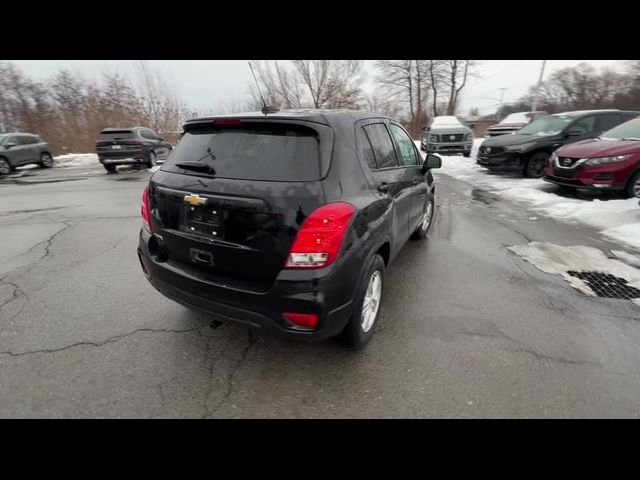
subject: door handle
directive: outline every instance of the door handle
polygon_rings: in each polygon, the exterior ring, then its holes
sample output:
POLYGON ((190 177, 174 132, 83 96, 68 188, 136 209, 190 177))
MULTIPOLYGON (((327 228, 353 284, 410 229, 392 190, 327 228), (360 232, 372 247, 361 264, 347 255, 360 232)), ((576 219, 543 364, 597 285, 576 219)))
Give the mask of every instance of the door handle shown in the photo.
POLYGON ((382 193, 388 193, 389 189, 389 185, 387 182, 383 182, 378 185, 378 191, 382 193))

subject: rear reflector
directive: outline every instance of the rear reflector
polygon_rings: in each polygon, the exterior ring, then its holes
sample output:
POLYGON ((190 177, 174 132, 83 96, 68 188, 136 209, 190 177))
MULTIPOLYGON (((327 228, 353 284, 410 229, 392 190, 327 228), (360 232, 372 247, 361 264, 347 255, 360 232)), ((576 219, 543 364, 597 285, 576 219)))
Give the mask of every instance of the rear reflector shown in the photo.
POLYGON ((147 186, 144 190, 142 198, 141 213, 143 221, 143 226, 147 232, 152 233, 150 221, 149 197, 149 187, 147 186))
POLYGON ((340 249, 351 218, 355 210, 351 204, 343 202, 335 202, 323 206, 314 211, 306 218, 296 236, 287 259, 285 267, 291 269, 298 269, 321 268, 330 265, 336 258, 340 249))
POLYGON ((307 314, 284 312, 283 317, 296 326, 304 328, 311 329, 315 328, 317 324, 319 316, 316 314, 307 314))
POLYGON ((240 120, 230 119, 224 120, 226 119, 222 119, 220 120, 214 120, 214 125, 219 126, 239 126, 243 124, 240 120))

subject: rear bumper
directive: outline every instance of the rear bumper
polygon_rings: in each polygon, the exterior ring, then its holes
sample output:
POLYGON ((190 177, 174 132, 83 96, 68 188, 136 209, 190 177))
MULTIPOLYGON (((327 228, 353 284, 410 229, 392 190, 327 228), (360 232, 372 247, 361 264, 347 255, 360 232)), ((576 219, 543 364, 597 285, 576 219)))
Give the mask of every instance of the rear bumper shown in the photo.
POLYGON ((138 158, 129 157, 123 158, 106 158, 102 157, 98 159, 102 165, 122 165, 139 164, 143 164, 147 161, 142 157, 138 158))
POLYGON ((150 254, 149 247, 150 235, 142 229, 140 236, 138 255, 148 281, 163 295, 185 306, 202 311, 210 315, 212 319, 241 325, 287 339, 311 342, 327 339, 338 334, 344 329, 352 314, 352 298, 355 287, 348 291, 344 291, 343 284, 339 279, 344 273, 336 270, 321 278, 311 272, 298 272, 301 279, 292 281, 277 279, 267 292, 254 292, 231 288, 191 275, 172 262, 159 260, 157 256, 150 254), (319 315, 318 326, 313 330, 306 330, 293 326, 282 316, 283 312, 306 313, 314 313, 319 315), (335 288, 339 282, 341 292, 337 294, 335 288), (308 279, 301 278, 308 273, 308 279))

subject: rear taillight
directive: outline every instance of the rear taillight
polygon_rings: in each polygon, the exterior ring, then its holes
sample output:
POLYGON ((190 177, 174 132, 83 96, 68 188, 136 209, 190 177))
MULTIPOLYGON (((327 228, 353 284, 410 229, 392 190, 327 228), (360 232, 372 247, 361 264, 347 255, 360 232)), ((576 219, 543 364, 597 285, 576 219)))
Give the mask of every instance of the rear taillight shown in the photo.
POLYGON ((285 319, 295 326, 304 328, 308 329, 312 329, 316 327, 318 320, 319 316, 316 314, 304 314, 298 313, 284 312, 283 315, 285 319))
POLYGON ((322 268, 331 264, 336 258, 341 247, 349 223, 355 209, 351 204, 343 202, 337 202, 325 205, 317 209, 306 218, 296 236, 287 259, 285 267, 292 269, 322 268))
POLYGON ((149 196, 149 189, 147 185, 144 190, 142 198, 141 213, 143 221, 143 226, 147 232, 152 233, 151 225, 150 221, 149 196))
POLYGON ((127 142, 127 145, 144 145, 144 142, 142 141, 131 141, 127 142))

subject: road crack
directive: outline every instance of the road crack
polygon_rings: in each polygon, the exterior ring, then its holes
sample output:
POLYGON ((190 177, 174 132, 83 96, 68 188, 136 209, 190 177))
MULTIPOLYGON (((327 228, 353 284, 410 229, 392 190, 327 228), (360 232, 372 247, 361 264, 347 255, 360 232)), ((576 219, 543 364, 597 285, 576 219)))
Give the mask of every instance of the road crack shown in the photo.
MULTIPOLYGON (((210 382, 205 401, 205 412, 202 418, 210 418, 231 396, 233 392, 234 380, 236 374, 248 356, 249 352, 257 340, 252 331, 248 328, 248 343, 243 350, 238 360, 233 364, 227 377, 226 385, 227 384, 225 392, 215 406, 209 408, 209 401, 213 391, 213 370, 214 362, 211 363, 210 368, 210 382)), ((210 346, 210 342, 207 347, 208 348, 207 355, 208 357, 210 346)))
POLYGON ((117 342, 123 339, 142 332, 159 333, 187 333, 196 331, 196 328, 176 330, 166 329, 158 329, 142 328, 131 332, 110 337, 104 340, 93 342, 83 341, 62 347, 51 349, 43 349, 20 352, 4 351, 0 352, 0 356, 20 357, 29 355, 40 354, 52 354, 82 346, 89 346, 100 347, 108 344, 117 342))
POLYGON ((604 366, 603 364, 586 360, 575 360, 564 357, 544 354, 534 350, 529 346, 523 342, 507 335, 498 329, 498 333, 482 333, 466 331, 459 331, 455 334, 474 336, 492 339, 505 339, 522 347, 523 348, 512 349, 513 352, 527 353, 533 355, 540 360, 547 360, 561 363, 577 365, 588 365, 601 367, 604 366))

